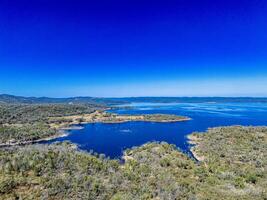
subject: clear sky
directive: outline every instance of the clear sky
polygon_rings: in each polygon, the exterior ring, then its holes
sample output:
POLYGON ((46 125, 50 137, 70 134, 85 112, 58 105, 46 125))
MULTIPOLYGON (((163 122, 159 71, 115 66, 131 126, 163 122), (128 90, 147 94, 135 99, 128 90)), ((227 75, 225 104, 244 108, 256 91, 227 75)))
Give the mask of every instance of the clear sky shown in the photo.
POLYGON ((222 1, 206 0, 99 0, 0 0, 0 93, 30 96, 50 96, 54 97, 77 96, 117 97, 122 96, 267 96, 267 0, 226 0, 222 1))

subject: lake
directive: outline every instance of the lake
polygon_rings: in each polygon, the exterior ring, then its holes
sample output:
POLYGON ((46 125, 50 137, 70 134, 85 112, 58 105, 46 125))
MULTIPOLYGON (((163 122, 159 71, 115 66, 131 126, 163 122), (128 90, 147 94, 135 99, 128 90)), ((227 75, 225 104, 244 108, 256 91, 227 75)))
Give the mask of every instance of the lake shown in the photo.
POLYGON ((117 109, 110 111, 120 114, 173 114, 187 116, 193 119, 191 121, 172 123, 131 122, 116 124, 110 124, 96 123, 83 125, 84 129, 80 130, 73 130, 69 131, 69 135, 65 137, 56 139, 49 142, 62 141, 70 141, 78 145, 81 150, 89 151, 92 150, 95 152, 103 154, 111 158, 119 158, 122 154, 123 150, 136 146, 139 146, 148 142, 155 141, 164 141, 175 145, 184 152, 190 154, 189 150, 190 146, 187 142, 187 135, 196 131, 205 131, 210 127, 236 125, 267 125, 267 103, 215 103, 211 102, 209 103, 134 103, 117 107, 117 109), (126 106, 130 106, 127 108, 123 108, 126 106))

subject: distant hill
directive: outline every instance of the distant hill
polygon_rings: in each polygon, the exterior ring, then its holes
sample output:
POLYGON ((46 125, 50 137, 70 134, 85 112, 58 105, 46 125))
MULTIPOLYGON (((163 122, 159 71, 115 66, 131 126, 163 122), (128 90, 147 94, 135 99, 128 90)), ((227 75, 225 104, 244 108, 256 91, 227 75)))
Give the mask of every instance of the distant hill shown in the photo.
POLYGON ((79 97, 63 98, 59 98, 39 97, 26 97, 10 95, 6 94, 2 94, 1 96, 0 94, 0 102, 4 103, 17 104, 53 104, 57 103, 72 104, 82 104, 80 103, 87 104, 99 104, 110 105, 124 103, 120 101, 115 99, 96 98, 92 97, 79 97))
POLYGON ((38 97, 26 97, 10 95, 6 94, 2 94, 0 97, 0 103, 25 104, 42 104, 49 103, 54 104, 54 103, 77 104, 81 104, 81 103, 109 105, 123 104, 132 103, 144 102, 149 103, 202 103, 204 102, 209 103, 213 103, 215 102, 220 103, 224 103, 229 102, 227 103, 258 102, 267 103, 267 98, 242 97, 138 97, 116 98, 106 98, 84 97, 80 97, 60 98, 38 97))

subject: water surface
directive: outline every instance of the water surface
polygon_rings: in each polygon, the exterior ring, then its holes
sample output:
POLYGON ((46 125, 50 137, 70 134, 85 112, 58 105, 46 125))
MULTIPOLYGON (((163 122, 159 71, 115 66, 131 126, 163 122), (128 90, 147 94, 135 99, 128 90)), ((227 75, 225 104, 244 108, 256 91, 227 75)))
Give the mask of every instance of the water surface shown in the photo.
POLYGON ((189 147, 186 136, 191 133, 197 131, 204 131, 210 127, 236 125, 267 125, 267 103, 219 103, 210 102, 206 103, 136 103, 120 106, 115 110, 111 111, 120 114, 155 114, 159 113, 164 114, 173 114, 187 116, 193 119, 191 121, 172 123, 131 122, 115 124, 110 124, 96 123, 83 125, 85 129, 79 130, 72 130, 68 136, 51 141, 63 141, 67 140, 77 144, 80 149, 88 151, 92 150, 98 153, 102 153, 112 158, 119 158, 122 154, 123 150, 131 147, 138 146, 151 141, 164 141, 175 145, 183 151, 190 154, 189 147), (129 105, 131 109, 127 108, 123 108, 129 105))

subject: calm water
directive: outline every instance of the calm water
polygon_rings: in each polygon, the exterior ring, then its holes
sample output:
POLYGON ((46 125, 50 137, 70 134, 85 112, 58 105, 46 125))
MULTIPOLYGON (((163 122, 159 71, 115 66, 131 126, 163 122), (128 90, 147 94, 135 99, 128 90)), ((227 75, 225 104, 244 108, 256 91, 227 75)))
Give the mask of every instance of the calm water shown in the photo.
POLYGON ((98 153, 102 153, 112 158, 117 158, 121 156, 124 149, 141 145, 150 141, 165 141, 169 143, 174 144, 184 152, 189 153, 189 146, 187 142, 186 136, 195 131, 204 131, 210 127, 234 125, 267 125, 267 104, 261 103, 225 103, 221 104, 213 103, 179 103, 167 104, 145 103, 140 103, 136 104, 129 104, 133 109, 124 109, 123 107, 119 107, 114 112, 121 114, 153 114, 157 113, 182 115, 191 117, 193 120, 185 122, 169 123, 130 122, 119 124, 107 124, 97 123, 84 125, 84 129, 70 131, 70 134, 66 137, 54 140, 51 142, 59 141, 63 141, 67 140, 77 144, 80 149, 89 151, 92 150, 98 153))

